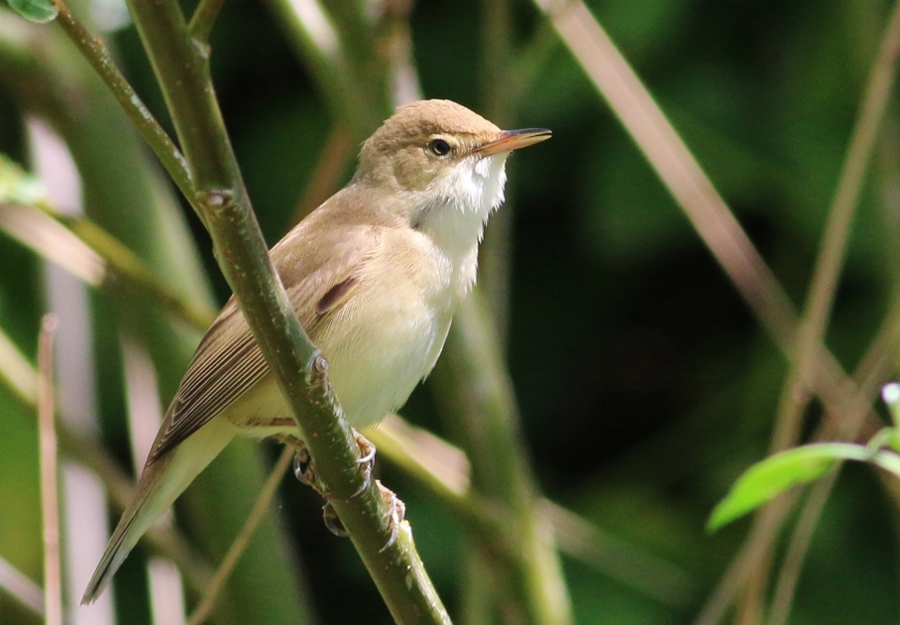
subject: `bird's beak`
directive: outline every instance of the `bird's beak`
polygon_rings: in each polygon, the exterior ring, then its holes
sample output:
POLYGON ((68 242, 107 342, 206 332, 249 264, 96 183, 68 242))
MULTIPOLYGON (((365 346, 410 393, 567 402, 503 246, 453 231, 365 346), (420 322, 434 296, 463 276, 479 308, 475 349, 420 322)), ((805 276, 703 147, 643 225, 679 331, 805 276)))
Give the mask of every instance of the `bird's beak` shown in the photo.
POLYGON ((502 131, 495 140, 479 147, 474 151, 478 154, 485 156, 509 152, 541 142, 551 137, 551 131, 547 129, 537 128, 526 128, 528 129, 510 130, 502 131))

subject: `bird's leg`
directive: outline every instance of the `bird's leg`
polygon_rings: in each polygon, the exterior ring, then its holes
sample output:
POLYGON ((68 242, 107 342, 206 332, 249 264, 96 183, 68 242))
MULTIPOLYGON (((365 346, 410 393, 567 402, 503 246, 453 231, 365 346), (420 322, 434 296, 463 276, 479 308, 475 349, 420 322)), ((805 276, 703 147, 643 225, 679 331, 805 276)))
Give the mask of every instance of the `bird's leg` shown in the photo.
POLYGON ((323 511, 323 518, 327 529, 337 536, 344 537, 348 535, 330 501, 331 496, 324 489, 319 481, 312 459, 306 446, 301 440, 292 437, 289 441, 282 441, 296 448, 293 469, 295 477, 302 483, 311 487, 319 493, 326 501, 323 511))

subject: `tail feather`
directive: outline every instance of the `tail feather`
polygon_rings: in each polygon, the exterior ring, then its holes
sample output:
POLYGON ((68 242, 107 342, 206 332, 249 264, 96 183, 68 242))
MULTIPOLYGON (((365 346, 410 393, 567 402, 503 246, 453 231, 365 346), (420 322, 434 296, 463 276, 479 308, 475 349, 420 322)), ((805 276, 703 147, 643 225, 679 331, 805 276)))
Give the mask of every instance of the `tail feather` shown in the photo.
POLYGON ((176 447, 145 467, 137 485, 134 498, 125 510, 83 595, 82 604, 92 604, 104 589, 140 538, 164 511, 169 508, 194 479, 222 450, 234 436, 235 429, 225 418, 215 418, 176 447))

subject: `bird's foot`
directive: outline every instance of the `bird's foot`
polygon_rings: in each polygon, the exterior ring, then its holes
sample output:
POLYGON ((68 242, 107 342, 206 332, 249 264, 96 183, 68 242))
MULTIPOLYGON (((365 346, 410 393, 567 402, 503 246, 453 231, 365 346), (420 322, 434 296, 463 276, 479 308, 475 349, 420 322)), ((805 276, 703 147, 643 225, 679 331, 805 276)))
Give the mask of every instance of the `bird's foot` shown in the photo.
POLYGON ((356 430, 353 428, 353 433, 360 450, 360 456, 357 461, 360 466, 364 479, 363 483, 357 491, 351 496, 354 497, 358 496, 370 486, 374 467, 374 461, 376 453, 376 449, 375 445, 356 430))
MULTIPOLYGON (((349 535, 341 522, 331 501, 333 497, 323 486, 316 471, 314 462, 307 448, 302 441, 294 439, 289 442, 297 448, 293 468, 295 476, 299 481, 315 489, 326 501, 323 511, 324 522, 329 531, 338 536, 345 537, 349 535)), ((391 491, 375 480, 387 508, 385 522, 389 523, 391 535, 388 541, 382 549, 384 551, 394 544, 398 535, 400 524, 404 521, 406 508, 404 503, 391 491)), ((362 485, 350 498, 357 497, 371 485, 376 448, 372 443, 357 431, 352 430, 360 452, 357 462, 364 479, 362 485)))
POLYGON ((315 468, 314 464, 307 448, 303 442, 298 440, 293 443, 297 450, 294 458, 293 471, 297 480, 306 485, 311 487, 324 496, 315 468))
POLYGON ((387 509, 385 516, 385 520, 389 525, 391 532, 389 540, 379 551, 382 552, 388 549, 395 543, 399 533, 400 526, 404 522, 406 510, 406 506, 404 502, 397 497, 395 493, 383 485, 380 481, 376 480, 387 509))
POLYGON ((348 537, 349 533, 344 527, 333 506, 329 500, 323 508, 323 518, 325 526, 330 532, 339 537, 348 537))
MULTIPOLYGON (((388 549, 396 542, 401 524, 404 522, 406 510, 405 503, 397 497, 395 493, 383 485, 380 481, 375 480, 387 509, 383 520, 389 525, 391 533, 387 543, 378 551, 382 552, 388 549)), ((346 537, 350 534, 343 525, 332 503, 328 501, 323 508, 323 517, 326 528, 338 537, 346 537)))
MULTIPOLYGON (((297 449, 293 467, 294 474, 297 480, 311 487, 328 500, 331 495, 326 492, 320 481, 312 458, 305 444, 298 439, 293 439, 289 442, 297 449)), ((370 441, 354 429, 353 433, 360 451, 360 456, 357 461, 360 466, 364 479, 362 484, 352 497, 358 496, 371 485, 376 447, 370 441)))

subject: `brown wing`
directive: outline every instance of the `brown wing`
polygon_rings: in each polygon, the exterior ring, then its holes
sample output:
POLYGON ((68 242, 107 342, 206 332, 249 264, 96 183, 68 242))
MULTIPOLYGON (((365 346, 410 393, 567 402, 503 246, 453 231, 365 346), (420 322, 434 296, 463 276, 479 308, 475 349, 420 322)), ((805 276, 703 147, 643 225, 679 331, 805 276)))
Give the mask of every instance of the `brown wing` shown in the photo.
MULTIPOLYGON (((230 405, 268 373, 268 367, 242 312, 232 297, 201 342, 181 383, 156 439, 148 464, 176 446, 230 405)), ((314 341, 317 322, 341 306, 356 287, 360 268, 364 265, 376 244, 377 230, 369 227, 347 228, 339 236, 320 234, 315 241, 305 239, 301 234, 292 233, 272 251, 273 260, 284 282, 295 311, 314 341), (316 254, 315 249, 328 245, 329 254, 316 254)))

